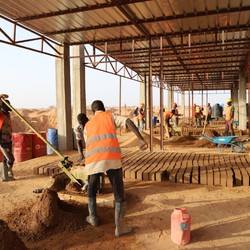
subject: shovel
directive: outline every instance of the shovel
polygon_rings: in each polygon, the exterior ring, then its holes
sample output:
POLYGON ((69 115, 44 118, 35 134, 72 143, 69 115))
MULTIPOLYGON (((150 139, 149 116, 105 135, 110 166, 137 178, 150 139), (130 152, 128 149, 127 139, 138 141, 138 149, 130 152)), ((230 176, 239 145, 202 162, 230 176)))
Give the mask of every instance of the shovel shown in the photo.
POLYGON ((4 98, 0 98, 2 102, 16 114, 35 134, 45 143, 52 149, 54 153, 58 155, 61 159, 61 160, 58 164, 58 165, 71 181, 78 184, 78 185, 82 187, 82 185, 69 171, 69 170, 72 166, 73 162, 69 160, 68 161, 68 157, 64 157, 56 148, 39 133, 23 116, 13 107, 7 102, 6 102, 4 98))

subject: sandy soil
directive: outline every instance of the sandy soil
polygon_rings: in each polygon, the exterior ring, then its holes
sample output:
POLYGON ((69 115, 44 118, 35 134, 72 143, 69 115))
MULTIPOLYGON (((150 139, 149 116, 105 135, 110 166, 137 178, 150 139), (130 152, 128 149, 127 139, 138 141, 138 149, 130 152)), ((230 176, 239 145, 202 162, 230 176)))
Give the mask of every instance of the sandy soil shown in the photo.
MULTIPOLYGON (((11 230, 17 233, 29 249, 153 249, 250 249, 250 227, 249 223, 250 215, 250 195, 248 187, 235 187, 231 188, 219 187, 209 187, 200 185, 170 184, 166 182, 159 183, 130 181, 125 180, 125 185, 128 207, 126 217, 126 222, 133 226, 133 233, 118 238, 114 237, 114 220, 113 197, 112 190, 107 182, 104 193, 98 195, 97 199, 98 207, 98 215, 100 219, 100 225, 94 228, 86 224, 85 219, 87 212, 87 198, 86 194, 71 192, 65 190, 58 192, 60 202, 52 203, 43 198, 45 191, 40 194, 33 193, 34 189, 49 187, 52 177, 37 176, 32 173, 32 168, 38 165, 57 164, 57 156, 52 155, 38 158, 14 165, 16 180, 12 182, 0 183, 0 195, 1 203, 0 218, 7 222, 11 230), (182 247, 171 242, 170 217, 175 207, 185 207, 191 217, 191 243, 182 247)), ((65 153, 72 159, 76 159, 77 155, 75 151, 65 153)))
MULTIPOLYGON (((166 181, 161 183, 149 182, 142 182, 125 180, 125 188, 127 200, 127 210, 125 221, 133 227, 133 233, 117 238, 114 235, 114 219, 113 196, 111 188, 107 181, 104 192, 97 196, 99 223, 95 228, 86 223, 85 218, 87 214, 87 195, 67 189, 56 193, 50 192, 46 189, 53 181, 52 177, 33 175, 33 167, 47 165, 56 166, 59 160, 54 154, 37 158, 24 162, 15 164, 14 171, 16 180, 11 182, 0 182, 0 198, 1 202, 0 219, 7 223, 9 227, 25 244, 28 249, 44 250, 49 249, 120 249, 124 250, 131 249, 159 250, 168 249, 250 249, 250 196, 249 187, 212 187, 190 184, 171 184, 166 181), (191 240, 189 244, 180 246, 171 241, 171 214, 176 207, 185 207, 191 218, 191 240), (42 193, 32 193, 36 188, 46 188, 42 193)), ((192 147, 188 147, 188 140, 177 141, 178 147, 174 147, 170 144, 167 150, 171 151, 176 150, 181 151, 196 150, 192 147)), ((76 163, 77 157, 77 151, 62 152, 76 163)), ((125 136, 120 137, 121 145, 127 140, 126 145, 130 147, 136 146, 125 136)), ((0 249, 11 249, 2 245, 1 241, 3 234, 3 226, 0 222, 0 249)), ((209 146, 203 146, 202 150, 217 152, 215 147, 209 146)), ((158 143, 157 138, 154 143, 158 143)))

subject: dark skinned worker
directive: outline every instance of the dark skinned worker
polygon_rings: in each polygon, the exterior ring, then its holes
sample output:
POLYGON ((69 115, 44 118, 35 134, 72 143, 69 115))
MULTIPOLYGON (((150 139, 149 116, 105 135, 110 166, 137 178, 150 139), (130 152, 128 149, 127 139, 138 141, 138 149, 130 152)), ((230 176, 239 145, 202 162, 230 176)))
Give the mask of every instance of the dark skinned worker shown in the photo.
POLYGON ((86 124, 84 133, 86 144, 85 166, 85 170, 88 177, 89 184, 88 189, 88 206, 89 216, 86 217, 86 221, 93 226, 98 226, 98 220, 96 208, 96 197, 98 181, 100 177, 103 173, 106 173, 109 179, 113 189, 115 201, 115 236, 118 236, 132 232, 132 227, 128 226, 123 223, 126 207, 126 200, 125 196, 123 178, 121 158, 121 149, 116 134, 116 128, 123 126, 131 130, 139 138, 139 148, 143 150, 148 147, 147 143, 142 136, 133 122, 133 121, 126 117, 118 116, 106 111, 103 102, 99 100, 97 100, 92 103, 91 108, 95 116, 86 124))

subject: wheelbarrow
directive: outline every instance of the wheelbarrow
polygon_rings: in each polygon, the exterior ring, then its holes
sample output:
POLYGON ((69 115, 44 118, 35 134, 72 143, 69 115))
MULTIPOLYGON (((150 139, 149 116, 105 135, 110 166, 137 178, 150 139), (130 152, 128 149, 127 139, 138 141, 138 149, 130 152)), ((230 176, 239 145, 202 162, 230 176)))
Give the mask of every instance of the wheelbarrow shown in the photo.
POLYGON ((243 144, 245 142, 250 140, 249 138, 245 139, 238 139, 238 137, 236 136, 224 136, 212 137, 205 134, 202 134, 200 137, 201 139, 205 139, 216 144, 217 144, 218 151, 220 151, 227 147, 228 145, 232 147, 231 148, 232 152, 238 153, 242 152, 245 148, 243 144))

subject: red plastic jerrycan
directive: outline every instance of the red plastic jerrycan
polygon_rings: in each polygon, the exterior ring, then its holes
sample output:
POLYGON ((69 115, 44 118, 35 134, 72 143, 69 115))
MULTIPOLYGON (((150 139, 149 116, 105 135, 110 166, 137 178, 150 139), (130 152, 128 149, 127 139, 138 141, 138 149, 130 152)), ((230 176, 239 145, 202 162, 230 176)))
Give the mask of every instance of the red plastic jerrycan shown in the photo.
POLYGON ((191 220, 190 216, 187 212, 185 208, 175 208, 172 214, 171 215, 171 239, 174 243, 184 245, 184 244, 188 244, 190 241, 190 224, 191 220))

